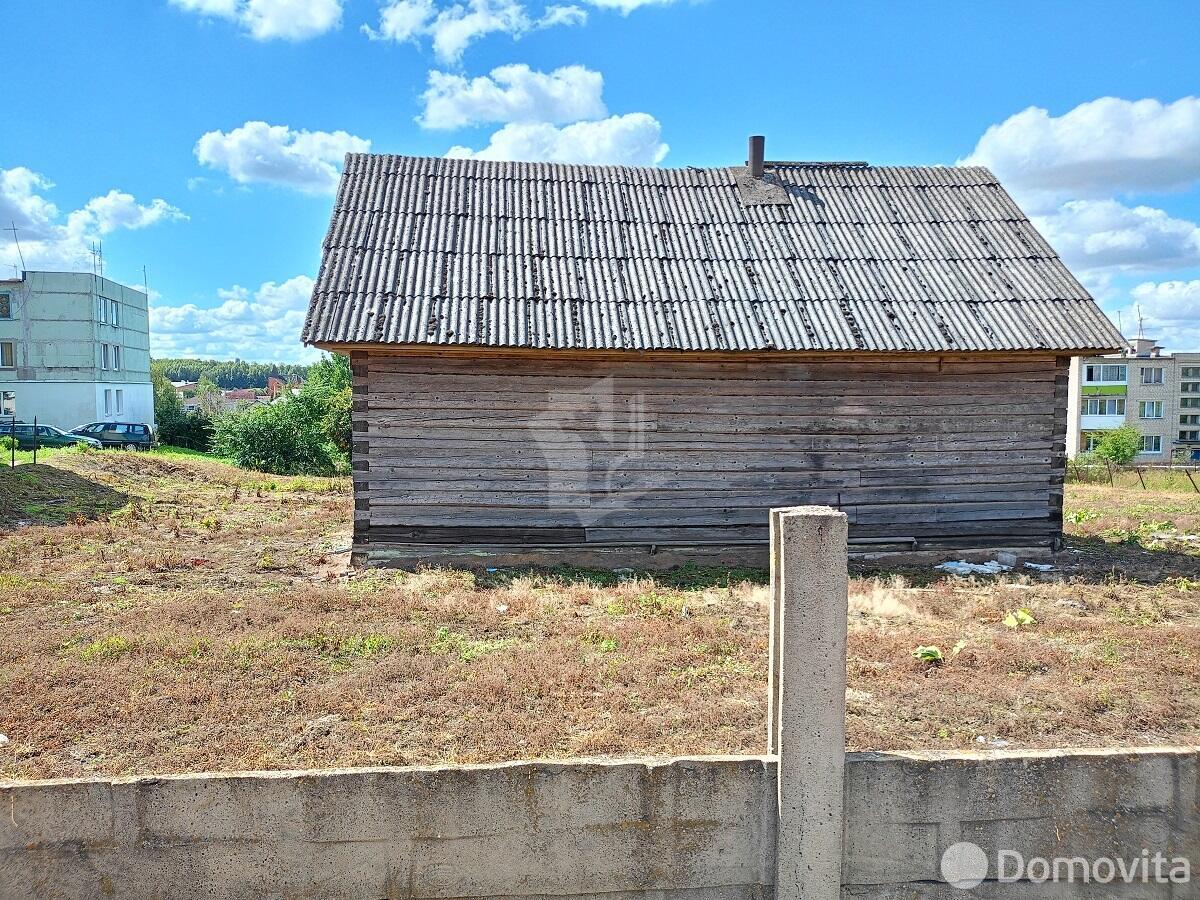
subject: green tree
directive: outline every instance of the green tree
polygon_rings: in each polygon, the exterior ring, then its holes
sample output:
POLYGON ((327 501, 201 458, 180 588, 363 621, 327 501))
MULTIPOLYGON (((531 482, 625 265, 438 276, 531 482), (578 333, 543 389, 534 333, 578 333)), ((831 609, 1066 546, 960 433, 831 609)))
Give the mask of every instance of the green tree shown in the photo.
POLYGON ((349 356, 334 354, 324 358, 310 368, 308 379, 295 400, 309 407, 310 413, 318 419, 327 440, 343 454, 350 453, 352 434, 352 377, 349 356))
POLYGON ((206 452, 210 450, 213 430, 210 418, 206 414, 185 412, 180 399, 167 374, 165 367, 156 361, 151 364, 151 374, 158 443, 206 452))
POLYGON ((161 363, 155 362, 151 366, 151 375, 153 395, 154 416, 157 423, 174 422, 184 415, 182 403, 178 394, 161 363))
POLYGON ((1139 431, 1132 426, 1128 425, 1106 432, 1096 446, 1094 452, 1096 456, 1115 465, 1126 465, 1133 461, 1142 448, 1142 437, 1139 431))
POLYGON ((195 359, 163 359, 155 361, 162 366, 170 380, 197 382, 206 375, 222 389, 251 388, 265 387, 267 378, 273 376, 286 381, 306 378, 309 367, 293 364, 269 363, 252 363, 240 360, 227 361, 195 359))

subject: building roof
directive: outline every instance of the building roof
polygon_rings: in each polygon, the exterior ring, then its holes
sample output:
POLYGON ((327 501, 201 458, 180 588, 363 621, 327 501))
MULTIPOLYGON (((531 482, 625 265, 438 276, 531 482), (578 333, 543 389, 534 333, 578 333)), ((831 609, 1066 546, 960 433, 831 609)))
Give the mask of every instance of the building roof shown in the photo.
POLYGON ((1110 350, 1123 345, 1121 336, 989 171, 978 167, 879 167, 827 164, 769 164, 764 182, 751 180, 745 167, 668 169, 589 166, 350 154, 346 161, 303 334, 305 342, 326 346, 365 343, 567 349, 730 351, 887 351, 1110 350))

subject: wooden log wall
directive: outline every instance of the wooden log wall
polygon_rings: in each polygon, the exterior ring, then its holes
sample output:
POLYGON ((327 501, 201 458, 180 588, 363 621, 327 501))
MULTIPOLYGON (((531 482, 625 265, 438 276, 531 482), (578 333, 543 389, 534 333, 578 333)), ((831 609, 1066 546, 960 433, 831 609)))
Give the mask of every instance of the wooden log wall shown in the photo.
POLYGON ((769 507, 819 503, 843 509, 849 517, 852 545, 921 550, 1055 546, 1061 538, 1068 360, 1051 356, 945 356, 701 357, 693 355, 424 354, 354 351, 355 546, 360 560, 378 549, 415 546, 506 547, 694 547, 766 543, 769 507))

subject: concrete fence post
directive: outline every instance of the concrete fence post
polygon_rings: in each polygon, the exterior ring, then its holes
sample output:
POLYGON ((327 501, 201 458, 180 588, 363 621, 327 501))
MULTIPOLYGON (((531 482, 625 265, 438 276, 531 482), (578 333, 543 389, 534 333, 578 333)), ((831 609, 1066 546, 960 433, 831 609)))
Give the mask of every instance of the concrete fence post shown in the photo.
POLYGON ((778 756, 778 814, 775 881, 776 900, 838 900, 841 891, 845 746, 845 695, 848 584, 847 565, 847 519, 845 514, 826 507, 797 507, 771 510, 772 616, 769 722, 769 744, 778 756))
POLYGON ((790 508, 774 508, 769 511, 770 570, 771 600, 769 614, 769 652, 766 753, 771 756, 778 753, 779 713, 779 674, 780 606, 782 598, 781 582, 782 572, 781 533, 779 518, 781 513, 787 512, 790 508))

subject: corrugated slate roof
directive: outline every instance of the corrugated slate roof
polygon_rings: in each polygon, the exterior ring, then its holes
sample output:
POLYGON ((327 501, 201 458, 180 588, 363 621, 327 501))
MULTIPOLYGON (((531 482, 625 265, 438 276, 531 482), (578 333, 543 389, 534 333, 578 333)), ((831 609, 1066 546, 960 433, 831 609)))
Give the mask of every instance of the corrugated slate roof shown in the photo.
POLYGON ((767 173, 781 202, 743 204, 736 179, 747 177, 744 167, 668 169, 587 166, 352 154, 347 157, 302 338, 314 344, 382 343, 566 349, 787 350, 859 351, 1109 350, 1123 345, 1119 334, 988 170, 974 167, 852 167, 814 164, 778 166, 767 173))

